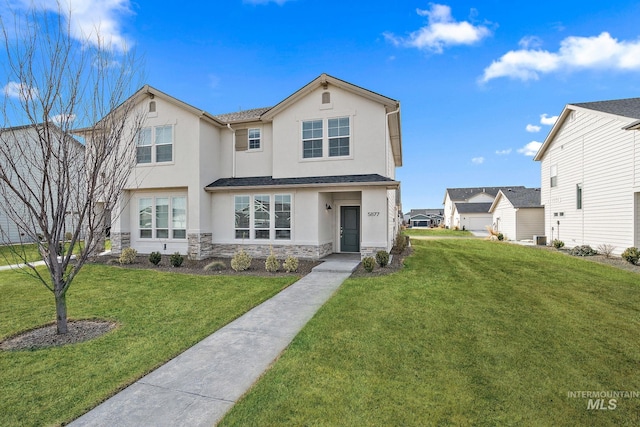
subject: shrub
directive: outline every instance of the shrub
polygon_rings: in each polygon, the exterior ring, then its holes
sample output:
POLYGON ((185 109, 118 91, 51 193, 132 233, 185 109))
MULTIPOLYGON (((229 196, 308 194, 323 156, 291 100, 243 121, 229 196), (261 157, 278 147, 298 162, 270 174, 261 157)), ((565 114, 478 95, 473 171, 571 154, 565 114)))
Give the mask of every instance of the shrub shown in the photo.
POLYGON ((265 263, 265 269, 269 272, 276 272, 279 268, 280 264, 273 252, 271 251, 270 255, 266 258, 265 263))
POLYGON ((297 258, 293 256, 288 256, 284 262, 283 261, 282 267, 286 272, 291 273, 297 271, 299 264, 299 262, 297 258))
POLYGON ((602 254, 605 258, 611 258, 611 256, 614 250, 615 250, 615 246, 607 244, 600 244, 597 249, 598 253, 602 254))
POLYGON ((244 271, 248 269, 251 265, 252 257, 243 250, 242 249, 233 255, 231 262, 231 267, 236 271, 244 271))
POLYGON ((71 241, 73 237, 73 234, 70 232, 66 232, 65 235, 65 240, 67 241, 71 241))
POLYGON ((204 269, 206 271, 219 271, 224 270, 227 268, 225 263, 221 261, 213 261, 205 266, 204 269))
POLYGON ((560 248, 564 247, 564 242, 558 239, 554 239, 552 243, 552 244, 556 249, 560 249, 560 248))
POLYGON ((389 261, 389 254, 388 252, 383 250, 384 251, 378 251, 375 258, 377 263, 379 266, 385 268, 389 261))
POLYGON ((183 263, 184 259, 182 255, 178 252, 176 252, 170 256, 170 263, 173 267, 177 268, 181 266, 183 263))
POLYGON ((135 260, 137 253, 137 251, 133 248, 128 247, 123 249, 119 259, 120 264, 132 264, 135 260))
POLYGON ((497 234, 497 238, 499 241, 503 241, 505 238, 503 233, 499 233, 497 234))
POLYGON ((405 250, 408 245, 409 237, 404 235, 400 232, 398 232, 395 238, 394 243, 392 250, 392 253, 396 254, 400 254, 405 250))
POLYGON ((640 250, 636 247, 628 247, 621 255, 621 257, 631 264, 637 265, 638 261, 640 258, 640 250))
POLYGON ((372 257, 366 257, 362 259, 362 263, 363 267, 367 272, 371 273, 373 270, 375 266, 376 262, 374 258, 372 257))
POLYGON ((582 245, 580 246, 576 246, 569 251, 569 254, 575 256, 592 256, 597 255, 597 251, 593 250, 590 245, 582 245))
POLYGON ((161 260, 161 256, 160 252, 151 252, 149 256, 149 261, 153 264, 157 266, 159 264, 161 260))

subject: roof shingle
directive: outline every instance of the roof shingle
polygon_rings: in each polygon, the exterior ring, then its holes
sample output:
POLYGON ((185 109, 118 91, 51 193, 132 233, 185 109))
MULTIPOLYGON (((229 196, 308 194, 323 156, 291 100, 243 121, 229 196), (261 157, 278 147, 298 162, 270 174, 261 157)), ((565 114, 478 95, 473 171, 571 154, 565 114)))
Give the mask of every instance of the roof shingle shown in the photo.
POLYGON ((617 115, 630 118, 640 119, 640 98, 629 98, 625 99, 580 103, 576 103, 571 105, 593 110, 617 115))

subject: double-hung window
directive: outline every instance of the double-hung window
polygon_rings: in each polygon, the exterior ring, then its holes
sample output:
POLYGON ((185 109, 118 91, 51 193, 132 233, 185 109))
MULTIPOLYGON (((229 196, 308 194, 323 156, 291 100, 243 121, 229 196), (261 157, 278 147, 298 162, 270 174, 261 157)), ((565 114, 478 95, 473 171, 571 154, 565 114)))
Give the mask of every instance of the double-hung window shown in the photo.
POLYGON ((270 195, 256 195, 254 198, 254 239, 270 239, 270 195))
POLYGON ((248 239, 250 236, 250 196, 235 196, 235 239, 248 239))
POLYGON ((341 117, 343 118, 328 119, 329 157, 344 156, 349 156, 350 152, 350 132, 349 117, 341 117))
POLYGON ((289 194, 259 194, 255 195, 236 195, 234 200, 235 210, 235 217, 234 222, 236 239, 261 240, 291 240, 291 232, 292 196, 289 194))
POLYGON ((252 128, 248 130, 248 149, 251 150, 259 150, 261 147, 261 130, 258 128, 252 128))
POLYGON ((312 121, 304 121, 302 124, 303 158, 317 158, 323 156, 323 120, 314 120, 312 121))
POLYGON ((173 125, 165 125, 163 126, 148 127, 140 129, 137 140, 137 163, 142 164, 151 163, 155 161, 156 163, 169 162, 173 161, 173 125))
POLYGON ((274 211, 275 231, 275 239, 289 240, 291 237, 291 195, 275 195, 275 207, 274 211))
POLYGON ((143 197, 138 200, 139 216, 139 228, 140 232, 139 237, 142 239, 186 239, 186 233, 187 205, 185 196, 164 196, 160 197, 143 197))
POLYGON ((550 168, 550 187, 556 187, 557 185, 557 165, 551 165, 550 168))

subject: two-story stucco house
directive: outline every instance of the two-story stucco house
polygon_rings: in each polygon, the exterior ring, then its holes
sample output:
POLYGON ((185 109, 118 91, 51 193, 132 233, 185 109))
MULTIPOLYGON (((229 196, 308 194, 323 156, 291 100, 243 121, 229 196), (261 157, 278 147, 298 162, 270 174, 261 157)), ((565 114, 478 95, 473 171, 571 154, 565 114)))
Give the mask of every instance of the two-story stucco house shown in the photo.
POLYGON ((638 130, 640 115, 640 98, 570 104, 566 105, 534 159, 541 163, 541 201, 545 208, 545 233, 549 241, 560 238, 568 247, 589 244, 595 249, 602 244, 614 245, 618 254, 628 247, 640 245, 640 134, 638 130))
POLYGON ((395 169, 402 165, 400 103, 395 100, 328 75, 324 73, 274 106, 214 116, 146 85, 132 97, 148 115, 137 142, 137 164, 122 197, 121 214, 115 215, 111 231, 112 247, 115 253, 131 246, 140 252, 183 253, 194 259, 232 255, 241 248, 255 256, 266 256, 271 252, 316 259, 332 253, 345 252, 368 255, 380 250, 390 250, 399 226, 399 183, 395 178, 395 169))
POLYGON ((444 208, 444 223, 446 228, 457 228, 471 230, 484 230, 486 226, 492 226, 493 216, 489 210, 496 196, 501 189, 514 188, 525 188, 521 187, 482 187, 460 188, 447 188, 443 202, 444 208))

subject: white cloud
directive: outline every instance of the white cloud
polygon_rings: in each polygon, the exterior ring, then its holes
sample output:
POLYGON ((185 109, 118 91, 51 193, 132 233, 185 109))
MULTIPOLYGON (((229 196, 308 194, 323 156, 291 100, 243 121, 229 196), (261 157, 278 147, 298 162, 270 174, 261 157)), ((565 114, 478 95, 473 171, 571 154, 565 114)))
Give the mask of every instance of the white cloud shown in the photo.
POLYGON ((475 157, 471 159, 471 162, 475 164, 480 164, 484 163, 484 157, 475 157))
POLYGON ((539 37, 535 36, 527 36, 523 38, 518 43, 521 48, 526 49, 538 48, 542 45, 542 41, 539 37))
POLYGON ((12 81, 3 86, 3 91, 4 95, 10 98, 15 98, 23 100, 32 99, 38 96, 38 89, 30 87, 24 84, 19 82, 12 81))
POLYGON ((499 150, 498 149, 495 153, 498 155, 507 155, 511 153, 512 149, 510 147, 509 149, 499 150))
MULTIPOLYGON (((560 71, 570 71, 584 69, 607 69, 627 71, 632 70, 640 70, 640 40, 632 41, 620 41, 614 38, 606 31, 597 36, 589 37, 579 37, 573 36, 565 38, 561 43, 558 52, 551 52, 537 48, 533 49, 526 47, 522 49, 508 52, 485 69, 480 82, 485 83, 492 79, 502 77, 508 77, 525 81, 539 79, 540 75, 560 71)), ((523 46, 530 46, 526 42, 523 46)))
POLYGON ((436 53, 442 53, 445 47, 460 45, 470 45, 478 42, 484 38, 489 36, 491 32, 487 27, 480 25, 476 26, 467 21, 455 21, 451 14, 451 9, 449 6, 432 3, 429 10, 416 9, 418 15, 427 17, 428 24, 411 33, 406 37, 398 37, 391 33, 384 33, 385 38, 397 46, 401 46, 412 47, 429 51, 436 53))
POLYGON ((541 127, 536 125, 528 124, 527 123, 526 130, 528 132, 535 133, 540 131, 541 129, 541 127))
POLYGON ((519 154, 520 153, 526 156, 535 156, 535 155, 538 151, 542 145, 542 143, 540 142, 535 141, 531 141, 523 147, 517 150, 519 154))
POLYGON ((60 124, 72 122, 76 119, 76 115, 74 114, 69 114, 67 115, 55 115, 50 118, 51 122, 55 123, 59 125, 60 124))
POLYGON ((550 126, 554 125, 558 118, 558 115, 549 117, 546 113, 540 115, 540 123, 544 125, 548 125, 550 126))
MULTIPOLYGON (((67 20, 69 20, 71 35, 78 40, 87 41, 94 45, 102 44, 115 49, 124 51, 131 45, 122 32, 122 25, 121 21, 124 16, 133 14, 130 0, 40 0, 35 2, 35 6, 56 13, 61 12, 67 20)), ((33 0, 20 0, 24 8, 29 8, 34 5, 33 0)))

